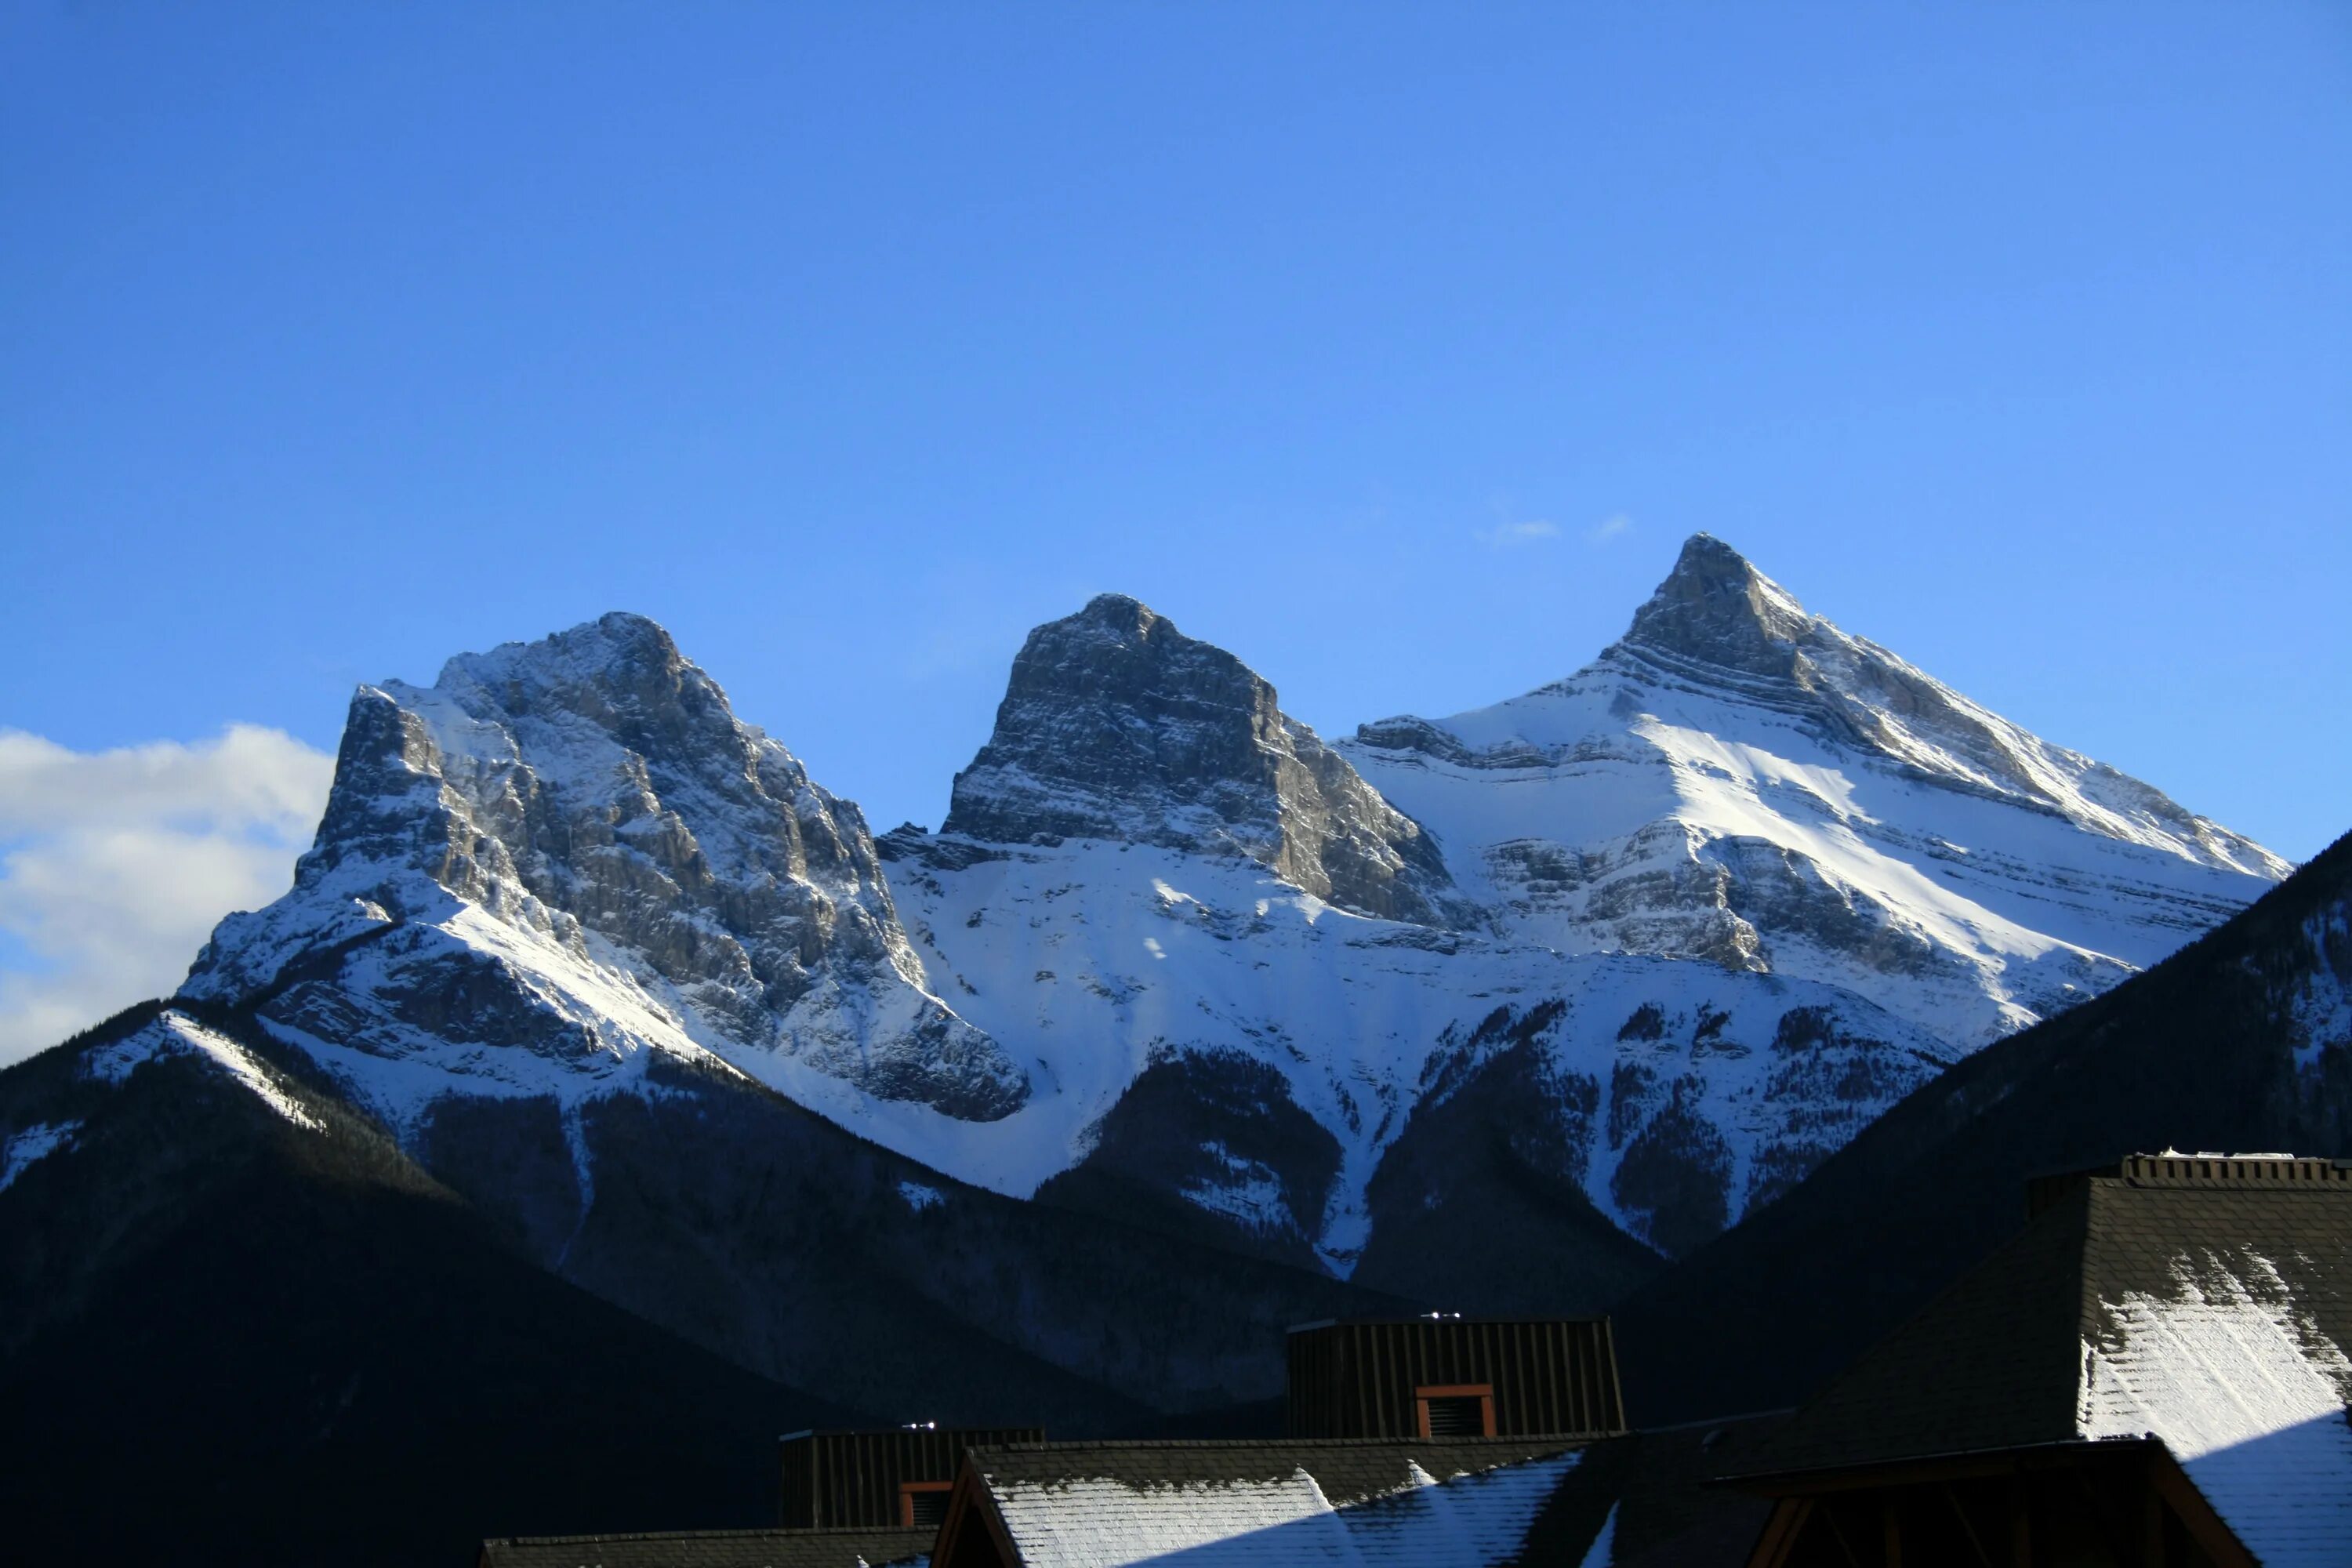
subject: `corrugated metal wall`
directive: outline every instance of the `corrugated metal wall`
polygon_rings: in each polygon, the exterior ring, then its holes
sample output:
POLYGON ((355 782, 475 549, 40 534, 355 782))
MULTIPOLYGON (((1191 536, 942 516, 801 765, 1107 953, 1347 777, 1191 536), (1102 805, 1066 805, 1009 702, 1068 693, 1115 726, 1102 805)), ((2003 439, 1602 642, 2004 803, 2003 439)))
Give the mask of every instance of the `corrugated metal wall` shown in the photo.
POLYGON ((1297 1437, 1411 1437, 1419 1436, 1418 1387, 1489 1384, 1494 1388, 1496 1436, 1596 1436, 1625 1429, 1611 1328, 1607 1319, 1507 1321, 1427 1319, 1332 1323, 1295 1329, 1288 1336, 1288 1433, 1297 1437))
POLYGON ((895 1527, 900 1523, 899 1489, 906 1482, 951 1482, 966 1447, 1044 1441, 1039 1428, 898 1428, 868 1431, 807 1432, 792 1435, 782 1441, 782 1479, 779 1522, 782 1528, 895 1527))

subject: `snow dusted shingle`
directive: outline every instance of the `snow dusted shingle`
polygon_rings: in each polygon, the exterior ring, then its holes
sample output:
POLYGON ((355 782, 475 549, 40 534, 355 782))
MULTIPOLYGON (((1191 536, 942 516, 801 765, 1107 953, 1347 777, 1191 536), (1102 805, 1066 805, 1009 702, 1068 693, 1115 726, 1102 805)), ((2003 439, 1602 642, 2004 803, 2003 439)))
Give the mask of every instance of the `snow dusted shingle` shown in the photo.
POLYGON ((2346 1416, 2352 1388, 2352 1361, 2296 1302, 2294 1289, 2277 1265, 2249 1248, 2177 1259, 2172 1289, 2158 1292, 2129 1290, 2101 1305, 2107 1323, 2084 1343, 2079 1426, 2084 1437, 2157 1436, 2242 1542, 2269 1568, 2352 1563, 2352 1427, 2346 1416))
POLYGON ((1785 1497, 1807 1490, 1806 1475, 1996 1452, 2159 1444, 2219 1520, 2265 1568, 2352 1564, 2352 1171, 2320 1159, 2137 1155, 2056 1195, 2017 1237, 1826 1386, 1742 1471, 1759 1488, 1785 1497))
POLYGON ((1198 1568, 1281 1568, 1289 1564, 1346 1564, 1352 1568, 1482 1568, 1516 1561, 1536 1521, 1578 1461, 1579 1453, 1558 1443, 1492 1441, 1455 1443, 1345 1442, 1046 1445, 980 1451, 974 1461, 999 1519, 1026 1568, 1115 1568, 1148 1563, 1198 1568))

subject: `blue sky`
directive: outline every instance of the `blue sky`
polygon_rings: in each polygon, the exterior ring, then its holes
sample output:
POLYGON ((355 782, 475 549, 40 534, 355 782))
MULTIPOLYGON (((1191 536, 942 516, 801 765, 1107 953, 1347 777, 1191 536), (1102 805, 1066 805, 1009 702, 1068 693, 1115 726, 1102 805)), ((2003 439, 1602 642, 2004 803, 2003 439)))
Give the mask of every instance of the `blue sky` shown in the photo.
MULTIPOLYGON (((1117 588, 1243 655, 1319 729, 1492 701, 1571 670, 1618 633, 1690 531, 1727 537, 1809 604, 2053 740, 2100 756, 2298 858, 2352 825, 2352 9, 2252 0, 2227 5, 1834 6, 9 5, 0 15, 0 728, 215 778, 232 722, 331 749, 354 682, 432 677, 444 657, 629 607, 662 619, 737 700, 877 822, 938 822, 1026 628, 1117 588)), ((0 910, 0 966, 64 963, 33 916, 0 910)), ((265 848, 299 835, 270 791, 259 816, 218 818, 265 848)))

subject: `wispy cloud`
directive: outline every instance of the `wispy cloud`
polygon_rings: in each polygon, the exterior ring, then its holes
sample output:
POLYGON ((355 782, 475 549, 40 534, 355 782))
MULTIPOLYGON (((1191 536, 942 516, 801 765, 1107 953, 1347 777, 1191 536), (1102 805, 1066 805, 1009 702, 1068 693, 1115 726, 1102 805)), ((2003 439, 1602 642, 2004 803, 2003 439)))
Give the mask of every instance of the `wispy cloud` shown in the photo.
POLYGON ((1491 548, 1509 548, 1528 545, 1557 538, 1560 531, 1557 524, 1546 520, 1498 523, 1495 528, 1477 531, 1475 537, 1491 548))
POLYGON ((173 990, 215 923, 231 910, 259 907, 289 887, 292 864, 319 822, 331 777, 333 759, 276 730, 236 724, 215 739, 192 745, 168 742, 84 753, 22 731, 0 731, 0 1063, 26 1056, 135 1000, 173 990))
POLYGON ((1632 518, 1620 512, 1604 520, 1587 530, 1584 536, 1587 542, 1595 546, 1605 544, 1627 532, 1633 526, 1632 518))

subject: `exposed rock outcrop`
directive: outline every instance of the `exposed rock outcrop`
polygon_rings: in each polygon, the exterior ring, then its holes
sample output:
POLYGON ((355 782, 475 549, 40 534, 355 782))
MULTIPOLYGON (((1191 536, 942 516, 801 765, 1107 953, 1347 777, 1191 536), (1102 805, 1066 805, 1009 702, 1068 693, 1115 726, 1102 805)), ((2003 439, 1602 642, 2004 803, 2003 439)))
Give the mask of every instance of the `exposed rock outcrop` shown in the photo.
POLYGON ((1036 628, 1017 656, 992 738, 956 780, 946 834, 1024 845, 1087 837, 1249 858, 1305 890, 1359 913, 1433 924, 1463 916, 1440 855, 1420 826, 1391 806, 1307 726, 1282 714, 1274 687, 1225 650, 1183 636, 1173 624, 1131 598, 1104 594, 1074 616, 1036 628))

